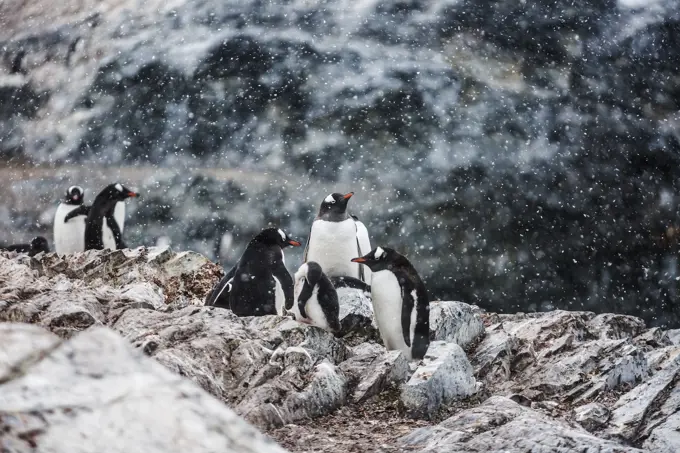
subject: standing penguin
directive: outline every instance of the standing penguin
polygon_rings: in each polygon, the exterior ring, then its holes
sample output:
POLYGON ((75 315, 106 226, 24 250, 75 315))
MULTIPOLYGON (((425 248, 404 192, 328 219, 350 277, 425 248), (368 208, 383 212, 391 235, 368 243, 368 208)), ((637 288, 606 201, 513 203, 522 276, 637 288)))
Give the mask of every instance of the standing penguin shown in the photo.
POLYGON ((295 274, 295 285, 294 289, 295 297, 294 303, 290 311, 295 315, 295 319, 300 322, 315 325, 331 332, 336 332, 340 331, 338 298, 335 288, 318 263, 310 261, 301 266, 295 274))
POLYGON ((429 301, 426 289, 417 272, 406 258, 391 248, 384 247, 378 247, 364 256, 352 259, 356 263, 360 263, 370 268, 373 272, 371 289, 372 303, 377 324, 386 349, 391 350, 401 350, 409 360, 418 360, 423 358, 429 346, 429 301))
MULTIPOLYGON (((323 269, 328 277, 352 277, 366 282, 366 277, 362 266, 350 263, 352 258, 368 253, 368 249, 364 250, 360 242, 357 221, 347 213, 347 203, 354 193, 350 192, 346 194, 334 193, 327 196, 323 201, 320 207, 319 212, 312 225, 304 256, 303 262, 316 261, 323 269)), ((370 245, 365 227, 361 224, 363 228, 361 235, 363 246, 370 245)))
POLYGON ((29 244, 17 244, 1 247, 0 248, 11 251, 26 253, 30 256, 33 256, 41 252, 49 253, 49 249, 47 240, 43 236, 38 236, 33 238, 29 244))
POLYGON ((300 242, 290 239, 281 229, 273 228, 267 228, 260 232, 250 241, 238 262, 213 289, 206 299, 205 305, 229 308, 238 316, 261 316, 271 314, 277 314, 282 315, 284 306, 288 309, 292 307, 294 300, 292 277, 285 266, 283 248, 287 246, 300 246, 300 242))
POLYGON ((119 249, 126 247, 122 240, 121 233, 113 216, 116 203, 131 197, 137 197, 140 195, 128 189, 118 182, 107 186, 98 194, 89 210, 85 224, 85 250, 96 249, 100 250, 105 248, 104 239, 104 218, 111 229, 115 240, 115 248, 119 249))
POLYGON ((59 205, 55 214, 53 229, 53 237, 55 250, 57 254, 61 255, 84 251, 85 220, 87 215, 86 210, 82 215, 71 217, 67 224, 66 216, 73 211, 77 210, 83 206, 84 196, 84 189, 79 186, 72 186, 67 189, 65 197, 59 205))

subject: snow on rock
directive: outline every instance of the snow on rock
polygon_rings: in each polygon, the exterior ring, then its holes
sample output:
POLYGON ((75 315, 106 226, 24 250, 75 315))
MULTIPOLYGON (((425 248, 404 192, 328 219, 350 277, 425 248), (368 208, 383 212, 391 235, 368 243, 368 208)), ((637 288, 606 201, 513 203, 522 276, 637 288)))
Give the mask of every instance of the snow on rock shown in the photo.
POLYGON ((477 384, 473 374, 473 369, 467 357, 461 347, 454 343, 448 343, 441 341, 431 342, 421 365, 416 370, 409 380, 401 388, 401 398, 406 408, 415 415, 422 417, 431 416, 442 407, 454 401, 464 399, 474 394, 477 389, 477 384))
POLYGON ((438 340, 456 343, 464 349, 484 334, 484 326, 480 314, 471 306, 465 303, 450 301, 437 301, 435 302, 430 302, 429 321, 430 335, 430 341, 436 341, 438 340))
POLYGON ((113 452, 139 451, 164 453, 185 452, 188 445, 193 452, 275 453, 284 451, 216 399, 191 382, 146 357, 117 334, 105 327, 94 327, 78 334, 66 341, 36 326, 7 323, 0 325, 0 337, 3 347, 0 356, 0 428, 3 432, 2 445, 7 451, 69 453, 102 451, 113 452))
POLYGON ((599 438, 585 431, 560 420, 555 420, 541 412, 524 407, 505 397, 493 396, 479 406, 464 410, 435 426, 420 428, 401 438, 399 443, 403 447, 415 452, 479 453, 494 452, 536 452, 571 453, 575 451, 609 453, 643 453, 644 450, 621 445, 614 441, 599 438))
POLYGON ((342 335, 352 332, 357 332, 362 333, 366 336, 371 336, 377 338, 379 335, 376 327, 373 321, 373 309, 370 297, 370 293, 367 293, 360 289, 348 287, 336 287, 339 303, 339 319, 341 327, 340 331, 342 335))
POLYGON ((364 401, 380 393, 394 383, 399 384, 405 382, 410 374, 409 362, 401 351, 387 351, 383 346, 369 343, 364 343, 353 349, 353 356, 340 365, 341 370, 356 383, 351 399, 356 403, 364 401))
POLYGON ((610 413, 609 409, 603 405, 598 403, 589 403, 574 409, 574 419, 587 430, 592 432, 604 426, 608 421, 610 413))

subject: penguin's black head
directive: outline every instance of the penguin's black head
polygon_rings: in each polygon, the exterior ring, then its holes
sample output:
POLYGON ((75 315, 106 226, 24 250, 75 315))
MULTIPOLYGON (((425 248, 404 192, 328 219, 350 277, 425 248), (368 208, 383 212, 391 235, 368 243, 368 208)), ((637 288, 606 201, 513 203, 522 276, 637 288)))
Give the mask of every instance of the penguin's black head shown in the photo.
POLYGON ((139 197, 139 194, 132 191, 119 183, 114 183, 105 187, 97 196, 109 201, 123 201, 128 198, 135 197, 139 197))
POLYGON ((301 266, 298 272, 303 274, 309 285, 314 286, 321 278, 323 274, 323 271, 321 267, 318 263, 313 261, 309 261, 301 266))
POLYGON ((277 245, 283 248, 287 246, 298 246, 302 245, 299 242, 289 238, 283 230, 276 228, 268 228, 261 231, 254 239, 256 241, 268 245, 277 245))
POLYGON ((346 212, 349 199, 353 196, 354 192, 350 192, 346 194, 334 193, 327 196, 323 201, 320 207, 319 214, 319 218, 332 218, 335 220, 343 220, 348 217, 346 212))
POLYGON ((73 205, 79 205, 83 203, 84 193, 84 189, 79 186, 72 186, 67 189, 65 197, 65 203, 73 205))
POLYGON ((362 257, 355 258, 350 261, 368 266, 372 272, 378 272, 384 270, 390 270, 399 265, 403 258, 404 257, 391 248, 383 247, 377 247, 362 257))
POLYGON ((47 239, 41 236, 39 236, 32 239, 30 245, 31 243, 31 250, 36 253, 44 252, 47 253, 49 252, 48 244, 47 239))

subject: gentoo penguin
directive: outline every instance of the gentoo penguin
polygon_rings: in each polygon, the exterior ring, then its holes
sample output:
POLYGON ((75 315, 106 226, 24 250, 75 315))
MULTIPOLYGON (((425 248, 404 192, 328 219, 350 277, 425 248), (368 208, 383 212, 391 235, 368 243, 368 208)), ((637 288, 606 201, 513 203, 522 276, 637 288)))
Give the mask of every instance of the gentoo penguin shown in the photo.
POLYGON ((338 298, 335 288, 318 263, 310 261, 301 266, 295 274, 294 303, 289 311, 293 313, 297 321, 304 323, 311 324, 332 332, 340 331, 338 298))
MULTIPOLYGON (((363 249, 359 239, 357 221, 347 213, 347 205, 349 200, 353 195, 353 191, 344 195, 339 193, 330 194, 323 200, 317 216, 312 225, 304 256, 303 262, 314 261, 321 266, 328 277, 351 277, 366 281, 364 270, 362 266, 350 263, 352 258, 368 253, 369 249, 363 249)), ((366 244, 368 240, 367 231, 361 242, 366 244)))
POLYGON ((84 199, 84 189, 79 186, 72 186, 67 189, 66 194, 63 200, 59 205, 55 214, 53 229, 53 237, 55 250, 57 254, 61 255, 84 251, 84 243, 86 211, 81 215, 75 216, 71 218, 66 223, 66 216, 70 213, 82 207, 84 199))
POLYGON ((383 247, 377 247, 366 255, 350 260, 356 263, 360 263, 370 268, 373 273, 372 277, 371 294, 375 317, 385 347, 389 350, 401 350, 409 360, 418 360, 423 358, 429 345, 429 301, 426 289, 416 270, 406 258, 391 248, 383 247))
POLYGON ((41 236, 36 236, 38 237, 33 238, 29 244, 18 244, 6 246, 1 248, 10 251, 14 251, 23 253, 27 253, 29 256, 33 256, 41 252, 49 253, 49 249, 47 239, 41 236))
POLYGON ((281 229, 273 228, 267 228, 262 231, 251 240, 237 263, 212 290, 207 299, 205 305, 229 308, 238 316, 261 316, 271 314, 277 314, 282 315, 284 306, 288 309, 292 307, 294 299, 293 288, 293 280, 285 265, 283 248, 287 246, 300 246, 300 242, 290 239, 281 229))
POLYGON ((85 224, 85 250, 105 248, 104 239, 104 219, 106 218, 108 225, 112 230, 115 241, 115 249, 125 248, 119 228, 113 216, 113 212, 117 203, 131 197, 137 197, 140 195, 128 189, 118 182, 107 186, 98 194, 89 210, 85 224))
POLYGON ((105 217, 104 221, 103 238, 105 249, 118 249, 125 248, 118 245, 122 245, 116 241, 116 234, 113 234, 117 225, 121 238, 124 230, 126 205, 124 201, 120 201, 116 203, 113 213, 113 218, 116 222, 116 226, 108 225, 111 223, 105 217))

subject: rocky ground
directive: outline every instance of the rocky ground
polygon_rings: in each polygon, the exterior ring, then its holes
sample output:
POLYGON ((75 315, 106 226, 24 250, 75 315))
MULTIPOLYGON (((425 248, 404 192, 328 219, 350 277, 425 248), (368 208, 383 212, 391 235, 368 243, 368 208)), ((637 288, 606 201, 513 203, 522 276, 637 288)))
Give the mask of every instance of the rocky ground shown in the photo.
POLYGON ((0 345, 0 421, 0 446, 8 452, 124 451, 133 439, 147 451, 177 451, 189 444, 197 451, 280 451, 252 429, 254 425, 290 452, 572 452, 674 452, 680 448, 680 386, 680 349, 678 332, 646 327, 640 319, 623 315, 560 311, 536 314, 497 315, 457 301, 431 303, 431 347, 422 363, 408 363, 400 352, 387 351, 377 342, 368 299, 360 294, 341 294, 343 333, 340 337, 281 317, 239 318, 227 310, 201 306, 204 296, 223 270, 197 253, 141 248, 121 251, 92 251, 63 258, 50 254, 31 258, 7 252, 0 253, 0 345), (98 422, 96 436, 87 427, 98 422), (69 440, 71 435, 83 438, 77 444, 69 440), (128 437, 115 434, 131 429, 128 437), (156 434, 173 432, 175 437, 156 434))

